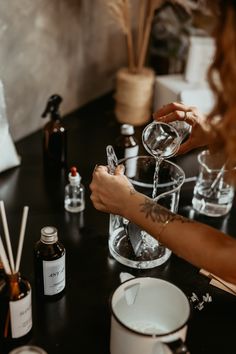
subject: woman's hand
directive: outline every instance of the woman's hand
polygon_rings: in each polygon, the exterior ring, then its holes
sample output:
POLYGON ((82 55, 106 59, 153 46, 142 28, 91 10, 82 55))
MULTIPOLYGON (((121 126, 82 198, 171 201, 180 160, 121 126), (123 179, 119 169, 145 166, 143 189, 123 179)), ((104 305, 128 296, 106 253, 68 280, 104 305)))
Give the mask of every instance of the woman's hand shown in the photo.
POLYGON ((168 104, 153 114, 153 118, 158 121, 167 123, 175 121, 184 121, 191 125, 192 129, 190 134, 188 138, 180 147, 177 154, 183 154, 193 149, 208 145, 209 139, 207 132, 206 117, 198 111, 196 107, 192 107, 179 103, 174 102, 169 104, 168 104))
POLYGON ((132 185, 124 174, 124 165, 119 165, 116 169, 114 175, 110 175, 108 172, 108 167, 100 165, 94 168, 93 177, 91 184, 89 186, 92 193, 90 197, 95 208, 101 211, 125 216, 127 201, 130 197, 130 195, 135 191, 132 185))

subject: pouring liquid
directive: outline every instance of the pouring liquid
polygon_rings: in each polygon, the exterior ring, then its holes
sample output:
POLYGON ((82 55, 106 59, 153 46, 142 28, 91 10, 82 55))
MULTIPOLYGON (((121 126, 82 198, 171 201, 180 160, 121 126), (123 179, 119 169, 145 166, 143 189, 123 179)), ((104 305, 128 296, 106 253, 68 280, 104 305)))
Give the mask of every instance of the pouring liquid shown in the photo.
POLYGON ((156 165, 154 174, 153 179, 153 189, 152 198, 154 199, 157 195, 158 179, 161 162, 166 158, 173 156, 177 151, 180 145, 180 137, 176 129, 172 126, 168 124, 159 122, 153 122, 146 127, 143 132, 142 137, 143 144, 145 148, 156 160, 156 165))

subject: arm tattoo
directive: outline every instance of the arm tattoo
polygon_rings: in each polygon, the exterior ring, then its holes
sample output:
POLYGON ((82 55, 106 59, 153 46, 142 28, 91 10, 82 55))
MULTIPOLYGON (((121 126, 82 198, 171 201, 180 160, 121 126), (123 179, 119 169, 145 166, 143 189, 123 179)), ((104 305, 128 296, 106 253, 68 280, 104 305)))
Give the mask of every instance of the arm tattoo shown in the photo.
POLYGON ((190 219, 185 218, 182 216, 174 213, 153 201, 145 197, 145 202, 140 204, 140 211, 145 213, 145 217, 148 218, 152 218, 150 219, 154 222, 162 223, 166 223, 168 219, 170 222, 175 221, 179 221, 182 223, 193 223, 194 221, 190 219))

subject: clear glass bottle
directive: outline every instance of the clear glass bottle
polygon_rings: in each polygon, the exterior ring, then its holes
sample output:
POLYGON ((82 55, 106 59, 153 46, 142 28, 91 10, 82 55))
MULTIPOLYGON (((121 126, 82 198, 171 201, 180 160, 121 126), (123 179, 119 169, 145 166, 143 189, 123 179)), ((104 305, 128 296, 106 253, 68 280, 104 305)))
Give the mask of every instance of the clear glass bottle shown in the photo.
POLYGON ((26 278, 21 277, 20 272, 12 274, 6 274, 6 284, 1 293, 0 298, 0 338, 3 343, 4 349, 8 348, 7 349, 23 343, 27 340, 31 332, 32 326, 32 301, 31 286, 29 282, 26 278))
POLYGON ((65 190, 64 206, 66 210, 73 213, 77 213, 83 211, 85 208, 85 188, 81 182, 81 177, 78 172, 76 167, 72 167, 69 174, 68 178, 70 183, 66 185, 65 190))
POLYGON ((35 275, 37 294, 44 297, 51 298, 55 298, 60 297, 64 293, 66 281, 65 262, 65 249, 62 243, 58 241, 58 233, 56 228, 52 226, 47 226, 41 229, 41 235, 40 240, 36 242, 34 249, 34 255, 35 275))
MULTIPOLYGON (((118 159, 128 158, 138 156, 139 149, 139 145, 137 140, 135 137, 135 133, 134 126, 129 124, 123 124, 122 123, 120 133, 121 131, 121 135, 117 138, 115 146, 115 151, 118 159)), ((136 162, 133 158, 133 160, 127 161, 126 164, 126 174, 128 177, 132 177, 135 175, 136 171, 136 162)))

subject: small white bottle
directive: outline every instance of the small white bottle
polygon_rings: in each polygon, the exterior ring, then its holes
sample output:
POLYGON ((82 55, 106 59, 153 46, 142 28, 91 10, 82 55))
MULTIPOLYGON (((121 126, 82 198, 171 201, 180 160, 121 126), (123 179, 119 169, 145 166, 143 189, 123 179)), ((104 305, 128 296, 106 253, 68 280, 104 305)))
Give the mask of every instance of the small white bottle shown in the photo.
POLYGON ((138 156, 139 149, 139 145, 137 140, 135 136, 135 133, 134 126, 129 124, 122 124, 120 130, 121 134, 117 139, 115 148, 118 159, 123 159, 123 158, 127 159, 125 165, 126 173, 125 171, 126 176, 130 177, 131 178, 135 176, 136 171, 137 161, 136 156, 138 156))
POLYGON ((135 136, 134 126, 129 124, 122 124, 120 128, 120 136, 117 138, 115 146, 116 154, 118 158, 119 159, 133 157, 138 155, 139 146, 135 136))
POLYGON ((79 173, 78 172, 76 167, 72 167, 68 176, 69 180, 70 183, 65 187, 65 195, 64 204, 65 210, 66 210, 73 213, 77 213, 83 211, 85 208, 85 189, 82 183, 81 182, 81 177, 79 173))

